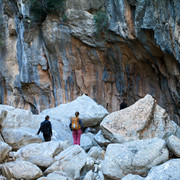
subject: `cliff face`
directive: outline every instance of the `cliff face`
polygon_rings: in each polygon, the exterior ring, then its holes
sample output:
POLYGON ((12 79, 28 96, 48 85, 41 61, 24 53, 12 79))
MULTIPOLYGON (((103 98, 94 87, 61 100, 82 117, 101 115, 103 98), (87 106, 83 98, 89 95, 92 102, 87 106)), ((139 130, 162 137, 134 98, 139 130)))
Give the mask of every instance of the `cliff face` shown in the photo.
POLYGON ((114 111, 119 109, 119 104, 121 99, 126 98, 129 106, 130 105, 148 93, 155 97, 160 105, 168 110, 171 116, 175 121, 179 121, 180 77, 180 2, 177 0, 113 0, 106 1, 102 0, 66 0, 66 11, 67 21, 62 21, 61 15, 49 15, 41 25, 33 21, 29 10, 29 6, 26 0, 0 0, 1 32, 4 45, 0 49, 0 103, 33 110, 32 112, 37 113, 45 109, 74 100, 78 95, 87 94, 98 102, 106 107, 109 111, 114 111), (106 9, 109 17, 109 29, 106 39, 103 35, 97 37, 95 34, 96 30, 92 13, 100 9, 106 9))

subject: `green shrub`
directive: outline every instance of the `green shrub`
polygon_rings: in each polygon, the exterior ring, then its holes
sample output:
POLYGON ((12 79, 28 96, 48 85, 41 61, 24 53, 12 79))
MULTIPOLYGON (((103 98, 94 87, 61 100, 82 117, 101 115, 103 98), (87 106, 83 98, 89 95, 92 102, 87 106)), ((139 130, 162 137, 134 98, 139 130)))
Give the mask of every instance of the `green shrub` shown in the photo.
POLYGON ((96 29, 96 34, 99 35, 102 33, 103 33, 107 34, 109 22, 108 21, 108 15, 107 13, 102 11, 97 11, 99 12, 95 13, 94 18, 96 29))
POLYGON ((64 16, 64 0, 29 0, 30 5, 30 9, 34 16, 36 20, 42 21, 46 19, 47 14, 55 14, 61 12, 64 16))

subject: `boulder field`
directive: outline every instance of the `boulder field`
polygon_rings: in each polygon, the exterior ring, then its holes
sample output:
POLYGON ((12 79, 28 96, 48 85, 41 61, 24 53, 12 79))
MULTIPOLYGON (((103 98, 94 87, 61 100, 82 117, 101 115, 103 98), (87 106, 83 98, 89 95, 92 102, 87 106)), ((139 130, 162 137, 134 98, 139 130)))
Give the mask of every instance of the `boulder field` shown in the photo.
POLYGON ((102 106, 98 104, 88 96, 84 95, 69 103, 60 105, 55 108, 48 109, 37 115, 33 115, 30 111, 15 108, 10 106, 0 105, 0 123, 1 127, 0 148, 0 180, 20 179, 57 180, 120 180, 166 180, 171 179, 176 180, 180 180, 180 154, 179 150, 180 144, 180 127, 173 121, 169 117, 165 109, 159 106, 153 96, 147 95, 134 104, 124 109, 110 113, 102 106), (80 117, 85 126, 81 138, 81 145, 73 145, 72 140, 72 134, 69 128, 70 120, 76 111, 80 111, 80 117), (40 125, 46 115, 50 115, 50 120, 52 124, 53 136, 51 142, 44 142, 42 134, 36 135, 40 125))

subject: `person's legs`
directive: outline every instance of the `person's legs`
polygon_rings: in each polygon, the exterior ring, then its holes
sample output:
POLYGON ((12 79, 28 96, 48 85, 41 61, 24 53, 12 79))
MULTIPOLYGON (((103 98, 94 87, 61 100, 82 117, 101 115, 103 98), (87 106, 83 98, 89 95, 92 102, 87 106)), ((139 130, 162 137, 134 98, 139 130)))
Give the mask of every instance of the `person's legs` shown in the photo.
POLYGON ((77 131, 75 130, 73 130, 73 136, 74 144, 73 142, 74 145, 77 144, 77 131))
POLYGON ((77 144, 80 145, 81 132, 81 129, 77 130, 77 144))
POLYGON ((43 134, 44 140, 47 141, 51 141, 51 136, 47 134, 43 134))

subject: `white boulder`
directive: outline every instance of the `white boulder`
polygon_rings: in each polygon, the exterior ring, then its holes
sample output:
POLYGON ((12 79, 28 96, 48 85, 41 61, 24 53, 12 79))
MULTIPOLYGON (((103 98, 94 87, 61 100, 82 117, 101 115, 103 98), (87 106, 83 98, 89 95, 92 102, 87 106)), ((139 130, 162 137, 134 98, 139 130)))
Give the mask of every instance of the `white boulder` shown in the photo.
POLYGON ((0 141, 0 165, 2 163, 8 154, 12 149, 12 147, 11 147, 7 144, 4 142, 0 141))
POLYGON ((61 104, 58 106, 57 107, 42 111, 41 115, 45 115, 46 114, 50 115, 51 118, 61 121, 63 124, 67 125, 70 123, 70 119, 75 116, 75 112, 78 111, 80 114, 79 118, 83 121, 84 127, 90 126, 94 126, 101 122, 104 117, 108 114, 108 112, 103 106, 99 105, 93 100, 88 96, 84 95, 77 98, 77 99, 69 103, 65 104, 61 104))
POLYGON ((90 171, 86 173, 85 178, 84 176, 83 180, 94 180, 95 179, 94 174, 92 170, 90 170, 90 171))
POLYGON ((172 134, 169 138, 168 136, 167 142, 166 140, 168 148, 178 157, 180 157, 180 139, 177 137, 173 135, 172 134))
POLYGON ((102 149, 101 148, 97 146, 93 146, 88 152, 88 155, 93 158, 96 159, 101 159, 101 155, 102 149))
POLYGON ((81 170, 86 166, 93 166, 93 162, 92 160, 79 145, 73 145, 68 148, 60 153, 59 155, 54 158, 57 161, 54 163, 44 172, 46 175, 55 171, 62 171, 68 173, 71 177, 71 178, 75 179, 79 179, 80 177, 81 170))
POLYGON ((148 174, 148 176, 144 179, 147 180, 179 180, 180 178, 180 159, 173 159, 171 160, 170 160, 158 166, 153 167, 148 174))
POLYGON ((106 138, 112 142, 115 142, 122 143, 126 141, 133 140, 144 139, 156 137, 161 138, 168 132, 174 133, 177 131, 178 127, 173 121, 171 121, 168 115, 165 110, 158 105, 157 104, 154 98, 150 95, 146 95, 145 97, 141 99, 131 106, 119 111, 114 112, 105 117, 101 123, 101 127, 102 133, 105 137, 106 138))
POLYGON ((70 177, 69 176, 67 173, 60 171, 55 171, 49 174, 45 177, 38 178, 37 180, 74 180, 70 177))
POLYGON ((127 175, 120 180, 144 180, 144 178, 138 175, 133 174, 129 174, 127 175))
POLYGON ((146 175, 148 172, 152 167, 164 162, 168 160, 169 153, 166 147, 166 144, 164 140, 155 138, 154 139, 140 140, 128 142, 121 144, 112 144, 108 145, 106 152, 104 161, 102 163, 102 171, 105 176, 111 178, 115 178, 120 179, 124 176, 131 173, 133 174, 146 175))
POLYGON ((94 138, 97 143, 101 146, 106 146, 111 143, 108 139, 105 138, 101 132, 101 129, 95 136, 94 138))
POLYGON ((36 156, 32 156, 25 161, 28 161, 36 165, 41 168, 47 168, 53 164, 54 163, 54 159, 51 157, 44 156, 40 155, 34 155, 36 156))
POLYGON ((8 179, 36 179, 42 176, 42 171, 35 165, 29 162, 25 161, 16 161, 12 162, 9 162, 2 165, 2 175, 6 177, 8 179))
POLYGON ((94 139, 94 135, 93 134, 89 132, 90 133, 82 134, 81 139, 80 146, 81 144, 81 146, 84 150, 88 150, 92 147, 96 145, 97 145, 97 144, 94 139))
POLYGON ((37 143, 33 143, 25 146, 20 149, 16 152, 15 151, 14 155, 16 158, 20 158, 24 160, 26 160, 32 157, 37 156, 48 157, 52 157, 52 158, 59 153, 68 147, 69 147, 69 143, 66 141, 48 141, 50 142, 37 143))
MULTIPOLYGON (((0 112, 1 120, 2 132, 6 139, 7 143, 13 144, 12 145, 14 149, 15 146, 15 149, 19 148, 26 144, 31 143, 42 142, 43 138, 41 132, 39 136, 35 136, 35 134, 38 130, 42 121, 44 121, 46 115, 49 115, 45 113, 42 115, 34 115, 28 110, 17 109, 13 107, 4 105, 0 105, 0 112), (9 132, 11 134, 8 136, 9 132), (5 114, 3 113, 6 112, 5 114)), ((50 119, 52 126, 53 135, 52 139, 57 140, 55 139, 62 140, 68 140, 72 143, 72 137, 68 124, 64 124, 59 120, 60 121, 54 120, 50 115, 50 119)))
POLYGON ((39 143, 44 141, 39 137, 40 136, 35 135, 36 131, 32 129, 25 127, 21 127, 19 128, 14 128, 16 129, 10 128, 4 128, 2 131, 3 137, 6 143, 7 143, 15 150, 17 150, 26 145, 32 143, 39 143))

